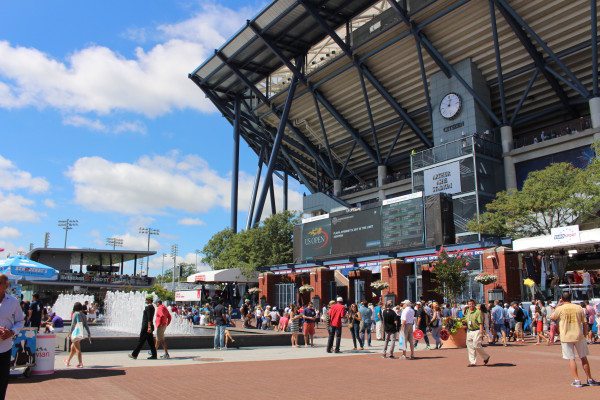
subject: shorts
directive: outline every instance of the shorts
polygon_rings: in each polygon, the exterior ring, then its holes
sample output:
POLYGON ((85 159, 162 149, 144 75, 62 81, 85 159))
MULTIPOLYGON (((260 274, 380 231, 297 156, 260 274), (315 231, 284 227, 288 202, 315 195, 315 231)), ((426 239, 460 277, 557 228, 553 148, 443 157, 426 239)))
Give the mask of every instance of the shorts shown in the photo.
POLYGON ((543 332, 543 321, 537 321, 536 325, 536 329, 537 333, 539 333, 543 332))
POLYGON ((313 322, 306 322, 304 325, 304 335, 314 335, 315 333, 315 323, 313 322))
POLYGON ((501 324, 494 324, 494 329, 496 333, 500 333, 502 332, 506 333, 507 330, 505 324, 503 323, 501 324))
POLYGON ((514 327, 515 332, 523 332, 523 322, 515 322, 515 329, 514 327))
POLYGON ((575 356, 575 350, 577 353, 579 359, 586 357, 589 353, 588 347, 587 343, 585 339, 581 339, 580 341, 576 342, 561 342, 561 346, 563 359, 570 360, 574 360, 578 357, 575 356))
POLYGON ((157 328, 157 339, 160 341, 164 340, 165 332, 167 326, 160 326, 158 327, 157 328))

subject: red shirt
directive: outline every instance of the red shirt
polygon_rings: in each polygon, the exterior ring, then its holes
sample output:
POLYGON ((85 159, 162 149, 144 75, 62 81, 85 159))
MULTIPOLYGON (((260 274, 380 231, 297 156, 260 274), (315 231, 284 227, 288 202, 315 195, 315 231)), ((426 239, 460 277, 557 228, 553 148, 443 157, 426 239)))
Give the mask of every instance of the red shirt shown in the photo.
POLYGON ((156 314, 156 326, 167 326, 170 324, 171 320, 171 315, 166 307, 162 304, 161 305, 157 307, 156 314))
POLYGON ((345 306, 339 303, 336 303, 330 308, 328 313, 330 317, 330 326, 337 328, 340 328, 342 325, 342 319, 345 313, 345 306))

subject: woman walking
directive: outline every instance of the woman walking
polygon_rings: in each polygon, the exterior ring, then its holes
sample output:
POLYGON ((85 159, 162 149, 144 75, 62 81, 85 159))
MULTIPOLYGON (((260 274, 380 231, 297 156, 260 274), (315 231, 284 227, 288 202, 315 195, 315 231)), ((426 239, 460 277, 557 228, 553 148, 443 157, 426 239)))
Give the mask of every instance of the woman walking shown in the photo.
POLYGON ((76 302, 73 308, 73 312, 71 318, 71 323, 70 338, 71 342, 70 353, 67 359, 65 359, 65 364, 68 368, 72 359, 76 354, 78 361, 77 368, 83 368, 83 365, 81 349, 81 341, 84 336, 82 329, 86 329, 89 341, 91 336, 87 321, 86 315, 83 312, 83 306, 80 302, 76 302))
POLYGON ((432 315, 430 324, 431 330, 432 335, 435 341, 435 348, 436 350, 442 347, 442 342, 440 337, 441 325, 442 325, 441 320, 442 316, 439 304, 435 301, 432 305, 432 315))
POLYGON ((289 316, 289 320, 288 324, 291 334, 291 343, 292 347, 298 348, 299 319, 301 318, 301 315, 297 313, 297 309, 296 305, 292 305, 290 309, 289 316))
POLYGON ((534 322, 536 330, 536 345, 542 344, 541 343, 541 339, 545 340, 549 342, 549 341, 544 335, 543 325, 544 321, 544 316, 540 306, 536 304, 535 309, 534 318, 534 322))
POLYGON ((357 339, 360 346, 360 350, 364 350, 363 343, 360 336, 360 331, 361 315, 358 309, 357 304, 353 303, 350 307, 347 316, 348 322, 348 326, 350 329, 354 346, 353 350, 357 350, 357 339))
POLYGON ((261 329, 262 327, 262 323, 263 311, 261 306, 259 304, 256 308, 255 313, 256 323, 256 327, 257 329, 261 329))

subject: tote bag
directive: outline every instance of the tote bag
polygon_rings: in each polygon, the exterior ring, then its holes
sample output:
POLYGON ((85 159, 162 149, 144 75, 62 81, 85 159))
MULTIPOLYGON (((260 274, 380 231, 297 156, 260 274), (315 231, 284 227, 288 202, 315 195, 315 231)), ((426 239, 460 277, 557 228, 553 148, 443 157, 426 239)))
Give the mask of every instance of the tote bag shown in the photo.
POLYGON ((79 322, 80 317, 78 314, 75 318, 75 321, 77 321, 73 330, 71 333, 71 341, 74 342, 80 341, 84 338, 84 334, 83 330, 84 330, 83 324, 80 320, 79 322))
POLYGON ((399 332, 399 341, 398 339, 399 350, 404 351, 406 350, 404 334, 404 332, 402 328, 399 332))

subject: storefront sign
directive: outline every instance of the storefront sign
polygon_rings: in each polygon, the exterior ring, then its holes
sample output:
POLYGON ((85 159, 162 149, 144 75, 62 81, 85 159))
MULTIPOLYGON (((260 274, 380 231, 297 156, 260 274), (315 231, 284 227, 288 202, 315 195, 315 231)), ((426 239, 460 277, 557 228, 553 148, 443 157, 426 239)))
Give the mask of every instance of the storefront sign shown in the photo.
POLYGON ((177 291, 175 293, 175 301, 187 302, 196 301, 201 301, 202 290, 198 289, 199 290, 177 291))
POLYGON ((580 243, 580 233, 578 224, 573 226, 570 226, 554 228, 551 229, 551 235, 553 243, 557 245, 575 244, 580 243))
POLYGON ((434 195, 440 193, 455 194, 461 192, 460 169, 459 161, 454 162, 435 167, 424 171, 424 190, 425 196, 434 195))

